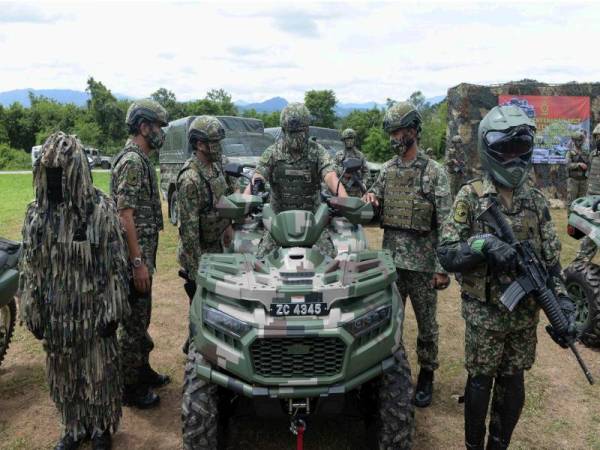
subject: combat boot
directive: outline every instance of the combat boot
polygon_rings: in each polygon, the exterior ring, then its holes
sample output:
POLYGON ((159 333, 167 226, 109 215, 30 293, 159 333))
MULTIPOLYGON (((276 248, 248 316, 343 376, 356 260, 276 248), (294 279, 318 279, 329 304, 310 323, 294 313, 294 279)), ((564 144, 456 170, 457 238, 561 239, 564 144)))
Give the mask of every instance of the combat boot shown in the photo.
POLYGON ((123 405, 135 407, 139 409, 148 409, 159 405, 160 397, 156 394, 145 384, 139 384, 137 385, 125 385, 123 393, 123 405))
POLYGON ((82 440, 75 440, 74 436, 70 433, 65 433, 64 435, 54 448, 54 450, 74 450, 78 449, 82 442, 82 440))
POLYGON ((91 442, 92 446, 92 450, 112 450, 112 440, 110 432, 107 430, 100 434, 93 436, 91 442))
POLYGON ((509 444, 504 441, 500 437, 496 436, 490 434, 488 437, 487 446, 486 445, 486 450, 507 450, 509 444))
POLYGON ((145 384, 150 387, 159 388, 164 386, 170 383, 171 379, 168 375, 160 374, 153 370, 149 364, 147 364, 140 369, 140 374, 139 378, 140 382, 145 384))
POLYGON ((430 370, 426 369, 421 369, 419 373, 418 378, 416 389, 415 398, 415 406, 423 408, 423 407, 427 407, 431 404, 432 400, 433 386, 434 372, 430 370))

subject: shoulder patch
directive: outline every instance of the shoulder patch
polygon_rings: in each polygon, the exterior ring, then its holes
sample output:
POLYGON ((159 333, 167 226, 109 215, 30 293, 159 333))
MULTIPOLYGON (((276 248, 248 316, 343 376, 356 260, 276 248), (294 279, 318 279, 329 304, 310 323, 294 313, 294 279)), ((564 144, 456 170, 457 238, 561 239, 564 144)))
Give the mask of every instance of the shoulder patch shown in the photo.
POLYGON ((459 200, 456 204, 454 210, 454 221, 458 223, 466 223, 468 218, 469 209, 469 205, 464 201, 463 200, 459 200))
POLYGON ((137 170, 133 169, 134 170, 128 170, 126 176, 126 183, 132 186, 136 186, 138 185, 140 181, 139 179, 139 175, 137 170))

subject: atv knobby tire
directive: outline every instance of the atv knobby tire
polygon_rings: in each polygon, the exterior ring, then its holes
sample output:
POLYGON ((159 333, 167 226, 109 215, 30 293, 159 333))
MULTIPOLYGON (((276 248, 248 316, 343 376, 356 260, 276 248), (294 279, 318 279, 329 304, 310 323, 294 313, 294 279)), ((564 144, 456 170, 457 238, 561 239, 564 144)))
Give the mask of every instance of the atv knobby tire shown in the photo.
POLYGON ((415 407, 413 402, 414 394, 414 388, 412 382, 410 367, 403 346, 395 353, 396 364, 381 376, 373 380, 363 387, 361 396, 366 403, 365 408, 368 440, 371 448, 382 450, 407 450, 412 448, 412 444, 415 425, 414 420, 415 407))
POLYGON ((16 303, 14 297, 9 303, 4 306, 0 307, 0 364, 1 364, 9 347, 12 336, 13 335, 16 318, 16 303))
POLYGON ((221 447, 219 428, 218 387, 201 379, 195 370, 196 362, 201 362, 204 358, 195 350, 194 345, 190 345, 185 369, 182 404, 182 430, 184 450, 213 450, 221 447))
POLYGON ((582 261, 574 261, 564 271, 567 290, 575 302, 577 307, 577 315, 576 319, 578 330, 579 338, 586 346, 593 347, 600 347, 600 266, 590 262, 582 261))

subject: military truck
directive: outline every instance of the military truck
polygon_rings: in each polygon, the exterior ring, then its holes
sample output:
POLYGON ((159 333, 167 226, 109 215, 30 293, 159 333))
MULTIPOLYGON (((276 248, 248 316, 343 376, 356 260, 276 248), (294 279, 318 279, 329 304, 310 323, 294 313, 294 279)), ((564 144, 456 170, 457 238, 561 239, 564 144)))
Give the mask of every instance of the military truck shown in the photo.
MULTIPOLYGON (((190 125, 197 116, 188 116, 171 122, 164 129, 166 135, 164 144, 160 151, 160 189, 168 205, 168 217, 172 224, 177 224, 177 204, 176 181, 178 173, 184 163, 189 157, 193 151, 188 142, 187 133, 190 125)), ((223 154, 232 162, 237 162, 246 166, 247 173, 251 172, 258 162, 259 158, 267 147, 274 143, 275 139, 270 135, 264 133, 264 125, 262 121, 257 119, 228 116, 217 116, 225 130, 225 138, 222 142, 223 154)))
MULTIPOLYGON (((382 449, 411 449, 414 429, 413 384, 402 340, 404 309, 395 281, 398 275, 389 251, 369 251, 364 238, 359 238, 361 227, 372 219, 373 208, 359 199, 332 197, 315 211, 286 211, 276 214, 268 204, 263 206, 262 220, 276 246, 262 258, 252 253, 202 254, 196 279, 197 289, 190 310, 190 346, 185 372, 182 406, 183 443, 186 450, 218 449, 223 443, 228 418, 248 402, 259 416, 288 415, 292 432, 297 435, 297 448, 302 448, 302 438, 311 414, 337 415, 345 412, 364 416, 371 447, 382 449), (314 245, 327 227, 337 252, 336 258, 322 253, 314 245), (343 219, 352 226, 336 230, 336 219, 343 219)), ((264 203, 262 197, 233 194, 220 200, 216 208, 222 216, 237 221, 264 203)))
POLYGON ((107 170, 111 168, 112 164, 112 157, 102 155, 98 149, 90 147, 85 147, 84 150, 87 156, 90 163, 90 167, 95 168, 99 168, 107 170))
MULTIPOLYGON (((309 134, 312 139, 314 139, 326 149, 333 158, 338 151, 344 150, 344 145, 341 139, 341 135, 340 130, 313 126, 309 126, 309 134)), ((369 179, 366 183, 368 188, 377 178, 381 169, 381 164, 367 161, 367 165, 369 172, 369 179)), ((279 139, 282 132, 281 127, 271 127, 265 129, 265 133, 272 135, 275 139, 279 139)))
MULTIPOLYGON (((591 260, 585 259, 575 259, 564 271, 567 289, 577 308, 576 322, 580 341, 590 347, 600 347, 600 266, 591 260)), ((567 233, 576 240, 587 236, 596 247, 600 246, 600 195, 594 195, 580 198, 573 201, 570 207, 567 233)))
POLYGON ((1 364, 8 349, 14 330, 16 319, 16 306, 15 295, 17 291, 19 280, 19 274, 17 266, 18 260, 20 256, 22 247, 20 242, 12 241, 4 238, 0 238, 0 364, 1 364))

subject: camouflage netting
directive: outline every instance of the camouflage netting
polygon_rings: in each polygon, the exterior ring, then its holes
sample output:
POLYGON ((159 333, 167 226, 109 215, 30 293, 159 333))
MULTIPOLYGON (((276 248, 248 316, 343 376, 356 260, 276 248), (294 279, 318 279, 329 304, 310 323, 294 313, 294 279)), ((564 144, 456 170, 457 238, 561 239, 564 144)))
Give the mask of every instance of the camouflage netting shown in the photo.
MULTIPOLYGON (((591 105, 591 119, 592 129, 600 120, 600 83, 570 83, 555 85, 543 83, 533 80, 516 81, 500 85, 486 86, 463 83, 448 90, 448 123, 446 133, 447 151, 451 143, 451 138, 457 134, 461 135, 463 143, 462 147, 466 155, 466 179, 477 176, 479 168, 479 160, 477 150, 477 130, 479 122, 488 111, 498 104, 498 95, 529 95, 552 96, 589 96, 591 105)), ((566 182, 567 174, 565 165, 547 164, 534 164, 536 184, 541 188, 549 199, 555 199, 566 200, 567 194, 566 182)))

